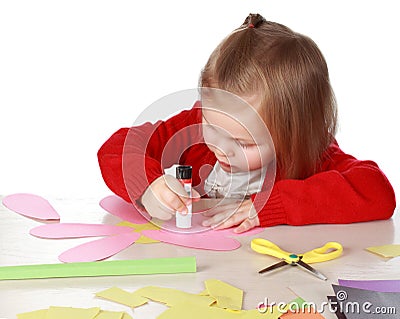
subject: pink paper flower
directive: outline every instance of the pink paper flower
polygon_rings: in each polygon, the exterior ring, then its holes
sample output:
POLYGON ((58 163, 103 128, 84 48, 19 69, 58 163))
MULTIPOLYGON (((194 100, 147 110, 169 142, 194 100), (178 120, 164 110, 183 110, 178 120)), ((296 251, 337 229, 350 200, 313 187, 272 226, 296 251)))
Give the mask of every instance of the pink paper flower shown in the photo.
MULTIPOLYGON (((233 229, 213 230, 201 225, 203 218, 202 214, 194 214, 192 221, 193 227, 185 232, 175 227, 173 221, 163 222, 162 228, 160 223, 149 223, 150 217, 146 212, 140 211, 131 204, 115 196, 108 196, 100 201, 100 206, 108 212, 122 220, 118 225, 100 224, 67 223, 47 224, 33 228, 30 232, 33 236, 49 239, 96 237, 102 238, 79 245, 68 250, 59 255, 59 259, 63 262, 77 262, 102 260, 108 258, 134 244, 162 242, 191 248, 224 251, 234 250, 241 246, 240 242, 231 237, 246 235, 252 235, 262 232, 264 228, 255 228, 245 233, 239 234, 234 233, 233 229)), ((31 204, 37 201, 47 201, 35 195, 24 194, 31 204)), ((25 215, 22 207, 27 207, 19 204, 18 213, 25 215)), ((47 219, 45 214, 41 214, 42 219, 47 219)), ((7 205, 9 209, 14 210, 12 205, 7 205)), ((55 209, 50 209, 53 217, 55 209)))

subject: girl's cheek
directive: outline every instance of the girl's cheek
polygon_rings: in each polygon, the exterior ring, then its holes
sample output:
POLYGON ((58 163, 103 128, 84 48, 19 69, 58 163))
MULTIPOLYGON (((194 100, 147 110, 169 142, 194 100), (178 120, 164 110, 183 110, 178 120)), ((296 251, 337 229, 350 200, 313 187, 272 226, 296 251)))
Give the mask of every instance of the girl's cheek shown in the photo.
POLYGON ((261 162, 260 153, 256 150, 244 150, 242 151, 241 162, 241 170, 246 171, 258 169, 261 167, 261 162))
POLYGON ((258 154, 256 155, 258 156, 254 156, 249 159, 249 164, 250 170, 253 170, 261 168, 261 160, 258 154))

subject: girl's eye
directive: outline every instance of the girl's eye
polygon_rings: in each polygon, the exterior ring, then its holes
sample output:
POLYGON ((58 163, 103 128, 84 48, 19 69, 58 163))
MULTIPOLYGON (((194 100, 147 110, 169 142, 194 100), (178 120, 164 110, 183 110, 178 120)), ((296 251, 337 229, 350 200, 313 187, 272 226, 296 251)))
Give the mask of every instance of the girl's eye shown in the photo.
POLYGON ((244 149, 247 149, 255 145, 253 144, 245 144, 238 142, 239 146, 244 149))

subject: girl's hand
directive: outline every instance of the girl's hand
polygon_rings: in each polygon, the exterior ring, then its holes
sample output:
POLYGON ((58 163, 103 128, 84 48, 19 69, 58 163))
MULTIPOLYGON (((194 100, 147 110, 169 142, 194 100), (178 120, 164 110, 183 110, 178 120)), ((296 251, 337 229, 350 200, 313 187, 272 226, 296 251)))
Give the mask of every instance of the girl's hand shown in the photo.
POLYGON ((241 233, 249 230, 255 227, 260 225, 260 223, 255 209, 250 198, 245 200, 214 207, 207 211, 203 213, 204 216, 211 217, 203 222, 203 226, 210 226, 215 229, 222 229, 231 227, 236 225, 240 225, 234 230, 237 233, 241 233))
POLYGON ((162 175, 151 183, 150 185, 143 194, 141 198, 141 202, 151 216, 163 220, 169 220, 175 215, 176 211, 186 214, 187 212, 187 206, 193 201, 199 198, 201 196, 192 188, 192 198, 189 198, 182 184, 177 179, 170 175, 162 175))

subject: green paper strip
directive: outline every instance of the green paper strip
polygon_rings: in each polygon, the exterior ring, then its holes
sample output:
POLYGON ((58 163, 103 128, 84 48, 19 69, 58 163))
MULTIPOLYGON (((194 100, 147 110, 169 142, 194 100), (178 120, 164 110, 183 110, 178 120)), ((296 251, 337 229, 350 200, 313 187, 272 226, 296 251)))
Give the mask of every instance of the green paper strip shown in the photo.
POLYGON ((196 261, 195 257, 179 257, 175 258, 159 258, 135 260, 115 260, 109 261, 87 262, 68 263, 58 264, 45 264, 29 265, 7 266, 0 267, 0 280, 26 279, 47 278, 82 277, 104 276, 156 274, 166 274, 196 272, 196 261))

